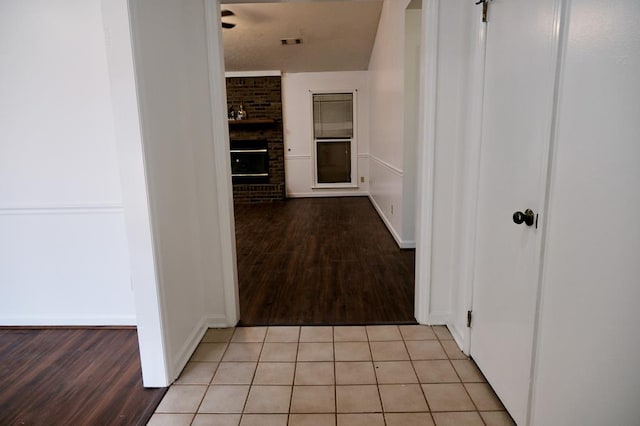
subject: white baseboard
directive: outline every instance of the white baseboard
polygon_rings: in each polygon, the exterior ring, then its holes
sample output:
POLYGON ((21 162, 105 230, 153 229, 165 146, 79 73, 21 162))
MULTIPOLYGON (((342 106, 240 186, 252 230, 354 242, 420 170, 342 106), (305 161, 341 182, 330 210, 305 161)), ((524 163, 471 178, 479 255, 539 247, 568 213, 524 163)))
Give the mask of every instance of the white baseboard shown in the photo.
POLYGON ((193 329, 179 353, 178 357, 173 362, 172 368, 170 372, 170 382, 172 383, 177 379, 187 363, 197 348, 198 345, 202 339, 207 329, 206 324, 205 325, 206 319, 203 317, 193 329))
POLYGON ((333 191, 325 191, 319 190, 316 192, 294 193, 287 193, 286 196, 288 198, 306 198, 329 197, 340 197, 363 196, 369 196, 368 192, 365 192, 358 190, 333 191))
POLYGON ((411 249, 416 247, 416 244, 414 240, 402 240, 379 206, 371 194, 367 194, 372 204, 376 210, 378 214, 396 242, 398 246, 402 249, 411 249))
POLYGON ((458 345, 461 349, 462 350, 464 350, 464 330, 459 329, 456 325, 452 323, 448 323, 447 326, 454 339, 458 345))
POLYGON ((171 382, 175 381, 197 348, 208 328, 226 328, 234 326, 227 323, 227 319, 225 315, 210 315, 212 316, 203 317, 193 329, 189 337, 186 341, 181 350, 177 359, 173 362, 171 374, 171 382))
POLYGON ((447 325, 448 321, 449 321, 450 315, 448 312, 432 312, 434 313, 429 313, 428 317, 429 319, 429 325, 447 325))
POLYGON ((226 315, 213 315, 208 317, 207 317, 205 321, 207 328, 230 328, 235 326, 235 324, 229 324, 226 315))
POLYGON ((76 316, 66 317, 44 316, 0 316, 0 326, 137 326, 136 316, 132 315, 126 316, 76 316))

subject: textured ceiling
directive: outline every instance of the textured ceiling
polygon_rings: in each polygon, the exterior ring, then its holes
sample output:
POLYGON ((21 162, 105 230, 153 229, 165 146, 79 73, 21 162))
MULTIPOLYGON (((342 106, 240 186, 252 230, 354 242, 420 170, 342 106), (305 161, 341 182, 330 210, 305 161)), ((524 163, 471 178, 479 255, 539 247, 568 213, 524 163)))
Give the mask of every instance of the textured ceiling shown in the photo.
POLYGON ((221 8, 233 11, 235 16, 225 17, 222 21, 236 24, 236 28, 223 30, 226 71, 279 70, 285 72, 300 72, 366 70, 375 38, 382 5, 382 0, 338 1, 292 2, 237 4, 227 1, 221 8), (280 40, 284 38, 302 38, 302 44, 295 45, 282 45, 280 40))

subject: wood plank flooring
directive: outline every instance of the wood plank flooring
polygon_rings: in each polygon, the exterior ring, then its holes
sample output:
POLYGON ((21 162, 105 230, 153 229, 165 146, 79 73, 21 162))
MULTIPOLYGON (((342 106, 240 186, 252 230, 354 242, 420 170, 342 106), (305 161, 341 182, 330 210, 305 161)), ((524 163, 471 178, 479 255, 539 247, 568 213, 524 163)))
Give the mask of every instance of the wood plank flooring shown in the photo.
POLYGON ((45 329, 0 328, 0 425, 145 425, 165 393, 167 389, 143 389, 136 331, 132 329, 65 329, 61 328, 45 329))
POLYGON ((368 199, 364 197, 294 199, 267 204, 236 204, 235 209, 241 325, 342 325, 394 323, 414 323, 414 250, 400 250, 368 199))

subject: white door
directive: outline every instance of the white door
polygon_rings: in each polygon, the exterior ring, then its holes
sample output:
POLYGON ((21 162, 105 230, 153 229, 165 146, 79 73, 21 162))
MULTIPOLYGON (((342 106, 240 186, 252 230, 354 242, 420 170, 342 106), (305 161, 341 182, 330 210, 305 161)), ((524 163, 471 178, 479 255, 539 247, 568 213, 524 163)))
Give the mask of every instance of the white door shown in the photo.
POLYGON ((530 209, 537 215, 545 203, 547 160, 552 118, 558 39, 555 31, 557 7, 555 0, 492 0, 488 9, 482 139, 478 204, 476 253, 470 353, 517 423, 526 424, 534 327, 540 266, 541 228, 514 223, 512 214, 530 209))

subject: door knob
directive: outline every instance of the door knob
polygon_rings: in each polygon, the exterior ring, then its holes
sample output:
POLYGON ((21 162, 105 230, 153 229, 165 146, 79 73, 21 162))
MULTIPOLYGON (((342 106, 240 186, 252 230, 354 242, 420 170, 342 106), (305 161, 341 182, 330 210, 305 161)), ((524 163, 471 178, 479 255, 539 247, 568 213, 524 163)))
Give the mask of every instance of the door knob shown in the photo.
POLYGON ((531 226, 534 224, 535 220, 535 216, 534 212, 530 209, 526 209, 524 212, 516 211, 513 215, 513 221, 517 224, 521 224, 524 222, 527 226, 531 226))

